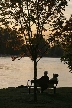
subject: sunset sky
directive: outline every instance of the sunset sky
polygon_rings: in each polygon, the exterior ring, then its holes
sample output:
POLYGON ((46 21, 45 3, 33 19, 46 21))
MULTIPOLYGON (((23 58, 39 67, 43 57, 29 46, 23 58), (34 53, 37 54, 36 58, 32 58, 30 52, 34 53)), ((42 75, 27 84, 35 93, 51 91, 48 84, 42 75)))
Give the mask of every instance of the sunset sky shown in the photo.
MULTIPOLYGON (((66 0, 68 1, 68 7, 67 5, 66 8, 65 7, 66 10, 62 13, 64 13, 66 18, 69 19, 72 13, 72 0, 69 1, 70 0, 66 0)), ((35 32, 35 27, 34 25, 32 30, 35 32)), ((44 34, 48 35, 49 32, 47 31, 48 32, 44 32, 44 34)))
POLYGON ((72 13, 72 0, 68 1, 68 6, 66 7, 66 11, 64 12, 66 17, 67 17, 67 20, 69 18, 72 13))
MULTIPOLYGON (((66 18, 69 19, 70 15, 71 17, 72 11, 72 0, 69 1, 70 0, 67 0, 68 2, 68 6, 66 6, 66 10, 62 13, 64 13, 66 18)), ((33 25, 32 30, 35 34, 36 32, 36 30, 35 25, 33 25)), ((44 34, 48 35, 49 34, 48 30, 47 32, 44 32, 44 34)), ((13 26, 13 25, 12 24, 12 26, 13 26)))

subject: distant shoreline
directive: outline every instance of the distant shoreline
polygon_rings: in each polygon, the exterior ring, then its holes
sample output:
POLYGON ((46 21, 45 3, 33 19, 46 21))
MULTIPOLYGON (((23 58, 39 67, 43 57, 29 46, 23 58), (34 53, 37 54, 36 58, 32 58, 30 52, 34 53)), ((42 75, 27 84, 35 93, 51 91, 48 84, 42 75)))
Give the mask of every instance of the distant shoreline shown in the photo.
MULTIPOLYGON (((7 57, 16 56, 20 56, 18 55, 5 55, 7 54, 3 55, 0 54, 0 57, 7 57)), ((50 58, 60 58, 62 57, 53 56, 55 57, 51 56, 44 56, 41 58, 45 57, 50 58)), ((25 56, 23 57, 27 57, 29 56, 25 56)))

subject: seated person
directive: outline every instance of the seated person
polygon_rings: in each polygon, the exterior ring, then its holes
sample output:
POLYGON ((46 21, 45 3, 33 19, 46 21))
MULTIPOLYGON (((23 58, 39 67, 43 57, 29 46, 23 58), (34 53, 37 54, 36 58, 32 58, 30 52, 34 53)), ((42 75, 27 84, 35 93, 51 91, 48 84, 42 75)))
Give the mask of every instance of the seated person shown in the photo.
POLYGON ((52 77, 49 81, 50 84, 56 84, 57 86, 58 82, 58 78, 56 78, 60 75, 56 74, 53 74, 53 79, 52 77))
POLYGON ((45 75, 40 78, 36 80, 36 82, 41 88, 41 93, 48 88, 49 77, 47 76, 48 72, 49 71, 45 71, 44 74, 45 75))

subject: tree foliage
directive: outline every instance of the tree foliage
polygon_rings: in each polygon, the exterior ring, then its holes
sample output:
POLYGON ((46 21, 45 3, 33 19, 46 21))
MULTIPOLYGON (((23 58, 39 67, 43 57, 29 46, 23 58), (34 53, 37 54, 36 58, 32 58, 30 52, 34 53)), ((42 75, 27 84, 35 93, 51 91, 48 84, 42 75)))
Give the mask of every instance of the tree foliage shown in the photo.
POLYGON ((0 27, 0 54, 10 54, 8 55, 12 54, 10 55, 16 55, 20 53, 21 48, 23 45, 24 41, 21 35, 20 37, 18 33, 16 32, 18 31, 13 30, 10 28, 9 27, 5 28, 0 27))
POLYGON ((65 25, 63 29, 62 42, 61 41, 64 52, 63 57, 62 56, 61 61, 65 61, 63 62, 69 65, 68 66, 70 70, 71 73, 72 71, 72 14, 70 18, 69 19, 69 21, 68 19, 65 23, 65 25))
MULTIPOLYGON (((47 33, 50 35, 48 35, 49 39, 47 40, 48 46, 49 48, 49 43, 53 43, 55 42, 54 39, 57 36, 61 34, 61 31, 63 27, 63 24, 66 19, 64 16, 63 11, 65 11, 65 7, 67 6, 67 0, 5 0, 1 0, 0 3, 0 9, 1 7, 0 13, 1 19, 0 17, 1 26, 3 25, 8 26, 6 25, 12 26, 12 29, 16 29, 17 30, 18 28, 18 33, 22 35, 24 39, 24 41, 28 46, 30 45, 31 50, 32 49, 34 48, 31 48, 32 47, 36 45, 36 47, 37 51, 35 52, 38 52, 39 48, 39 46, 38 46, 40 42, 41 41, 37 41, 37 42, 35 45, 33 41, 31 41, 31 38, 35 38, 37 40, 39 36, 45 37, 43 36, 45 36, 45 32, 51 32, 49 33, 51 34, 47 33), (36 31, 34 34, 33 31, 33 27, 34 27, 36 31), (36 33, 36 38, 35 36, 36 33), (53 38, 52 36, 53 34, 53 38)), ((28 52, 32 54, 33 51, 30 51, 28 52)), ((37 58, 39 54, 37 53, 37 58)))

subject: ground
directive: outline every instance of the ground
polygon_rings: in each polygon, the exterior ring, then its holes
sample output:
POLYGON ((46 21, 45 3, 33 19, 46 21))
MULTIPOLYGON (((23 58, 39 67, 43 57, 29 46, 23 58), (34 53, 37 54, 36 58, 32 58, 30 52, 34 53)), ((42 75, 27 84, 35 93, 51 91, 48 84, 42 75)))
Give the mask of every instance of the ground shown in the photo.
POLYGON ((72 108, 72 87, 67 87, 57 88, 56 93, 57 94, 53 94, 53 90, 47 90, 43 93, 37 93, 37 101, 35 104, 34 99, 33 90, 31 90, 31 94, 28 93, 29 89, 28 91, 28 88, 11 88, 13 87, 5 89, 0 89, 0 108, 72 108))

